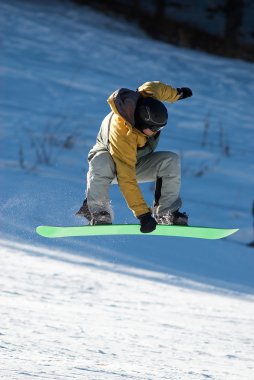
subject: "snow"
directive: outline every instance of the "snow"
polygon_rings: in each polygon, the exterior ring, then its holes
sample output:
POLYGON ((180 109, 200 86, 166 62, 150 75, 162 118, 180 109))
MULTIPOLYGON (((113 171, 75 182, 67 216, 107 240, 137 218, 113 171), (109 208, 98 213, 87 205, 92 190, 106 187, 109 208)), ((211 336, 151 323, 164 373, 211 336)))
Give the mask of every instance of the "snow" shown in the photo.
POLYGON ((2 320, 1 327, 1 351, 5 366, 1 371, 2 378, 15 379, 37 378, 56 379, 153 379, 157 378, 164 379, 249 379, 253 365, 253 336, 254 330, 253 299, 243 296, 216 294, 212 287, 204 286, 194 290, 191 282, 184 281, 180 284, 178 278, 143 270, 108 263, 55 250, 34 248, 29 245, 1 241, 2 292, 1 299, 2 320))
MULTIPOLYGON (((253 249, 246 246, 253 238, 251 210, 253 199, 254 166, 253 153, 253 101, 254 77, 253 64, 222 58, 178 48, 149 39, 135 26, 95 12, 86 7, 78 7, 67 1, 35 2, 11 0, 0 2, 0 30, 3 35, 0 62, 0 79, 2 90, 0 97, 0 244, 1 280, 0 379, 27 379, 32 377, 51 379, 211 379, 218 380, 251 379, 253 372, 253 316, 254 262, 253 249), (193 239, 147 237, 96 237, 46 240, 35 234, 36 225, 79 225, 83 223, 73 215, 82 202, 85 191, 86 156, 96 137, 101 120, 108 111, 107 98, 116 88, 125 87, 134 89, 147 80, 161 80, 178 87, 187 86, 192 88, 194 96, 168 107, 170 120, 161 140, 159 149, 177 151, 182 157, 182 196, 185 210, 190 214, 191 224, 241 229, 237 234, 219 241, 204 241, 193 239), (49 159, 49 166, 40 162, 49 159)), ((136 220, 126 206, 117 186, 112 186, 111 197, 116 223, 132 223, 136 220)), ((150 183, 141 186, 147 201, 151 204, 153 196, 150 183)))

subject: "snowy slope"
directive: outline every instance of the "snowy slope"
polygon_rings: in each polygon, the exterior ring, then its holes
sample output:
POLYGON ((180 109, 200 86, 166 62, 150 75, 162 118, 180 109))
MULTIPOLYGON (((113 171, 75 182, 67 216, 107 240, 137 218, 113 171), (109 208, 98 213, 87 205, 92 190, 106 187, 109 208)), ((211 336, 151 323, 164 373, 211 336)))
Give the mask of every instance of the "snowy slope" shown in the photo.
POLYGON ((35 378, 44 379, 76 379, 111 380, 130 379, 143 380, 166 379, 210 379, 251 380, 253 373, 253 340, 254 328, 253 299, 232 294, 216 293, 212 287, 202 286, 198 289, 192 288, 192 282, 179 283, 179 279, 143 270, 137 270, 71 255, 62 251, 34 248, 30 245, 1 242, 2 293, 0 298, 1 314, 0 378, 11 380, 35 378), (22 264, 17 261, 17 255, 22 264))
MULTIPOLYGON (((1 268, 1 319, 2 323, 0 373, 4 379, 28 378, 115 379, 240 379, 250 379, 253 319, 254 259, 252 249, 245 246, 252 238, 251 206, 253 199, 253 102, 254 76, 253 65, 245 62, 219 58, 174 47, 150 40, 135 27, 96 13, 85 7, 79 8, 66 1, 39 2, 8 0, 0 2, 0 26, 3 37, 0 61, 0 79, 2 90, 0 100, 0 184, 1 268), (236 235, 222 241, 202 241, 189 239, 145 237, 114 237, 47 240, 35 235, 35 227, 42 224, 63 225, 78 225, 83 222, 72 216, 82 202, 85 190, 86 156, 96 137, 100 121, 108 111, 107 98, 115 89, 122 87, 134 88, 148 80, 161 80, 176 86, 190 86, 195 94, 191 99, 169 106, 170 122, 161 139, 160 149, 175 151, 182 155, 182 198, 192 224, 241 228, 236 235)), ((110 193, 116 222, 136 222, 115 185, 110 193)), ((145 196, 150 204, 153 195, 150 185, 142 185, 145 196)))

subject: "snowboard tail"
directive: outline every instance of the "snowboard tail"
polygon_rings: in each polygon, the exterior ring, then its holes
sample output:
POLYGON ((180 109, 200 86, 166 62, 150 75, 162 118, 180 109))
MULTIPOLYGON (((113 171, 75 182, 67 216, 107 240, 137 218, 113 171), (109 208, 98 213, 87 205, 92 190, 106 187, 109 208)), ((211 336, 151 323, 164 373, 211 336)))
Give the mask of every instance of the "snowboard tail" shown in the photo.
POLYGON ((238 229, 212 228, 208 227, 183 226, 169 225, 157 225, 156 230, 150 233, 146 234, 140 232, 140 224, 116 224, 114 225, 105 225, 65 227, 47 226, 39 226, 36 228, 36 232, 43 237, 51 238, 70 237, 93 236, 118 235, 131 235, 154 236, 160 236, 183 237, 189 238, 212 239, 220 239, 228 236, 238 231, 238 229))

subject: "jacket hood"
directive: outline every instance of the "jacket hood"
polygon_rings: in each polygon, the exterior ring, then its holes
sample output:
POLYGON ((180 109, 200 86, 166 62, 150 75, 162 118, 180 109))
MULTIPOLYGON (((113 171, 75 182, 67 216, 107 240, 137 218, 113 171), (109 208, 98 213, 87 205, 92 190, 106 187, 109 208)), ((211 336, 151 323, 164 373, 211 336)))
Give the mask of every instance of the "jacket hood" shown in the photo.
POLYGON ((134 115, 137 103, 141 95, 138 92, 124 88, 120 88, 122 89, 117 90, 108 98, 108 102, 113 112, 119 115, 124 118, 127 122, 134 126, 134 115))

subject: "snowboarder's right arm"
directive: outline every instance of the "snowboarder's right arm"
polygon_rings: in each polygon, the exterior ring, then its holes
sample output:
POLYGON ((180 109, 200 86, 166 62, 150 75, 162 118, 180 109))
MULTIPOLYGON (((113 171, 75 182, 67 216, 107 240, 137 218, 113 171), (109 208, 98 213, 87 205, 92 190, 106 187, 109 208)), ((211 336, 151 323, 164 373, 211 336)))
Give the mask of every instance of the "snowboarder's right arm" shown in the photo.
POLYGON ((118 115, 114 115, 111 123, 109 139, 109 150, 116 166, 117 178, 120 189, 129 207, 133 212, 136 217, 150 212, 150 210, 144 199, 136 179, 136 162, 138 139, 138 135, 129 129, 124 120, 118 115))

